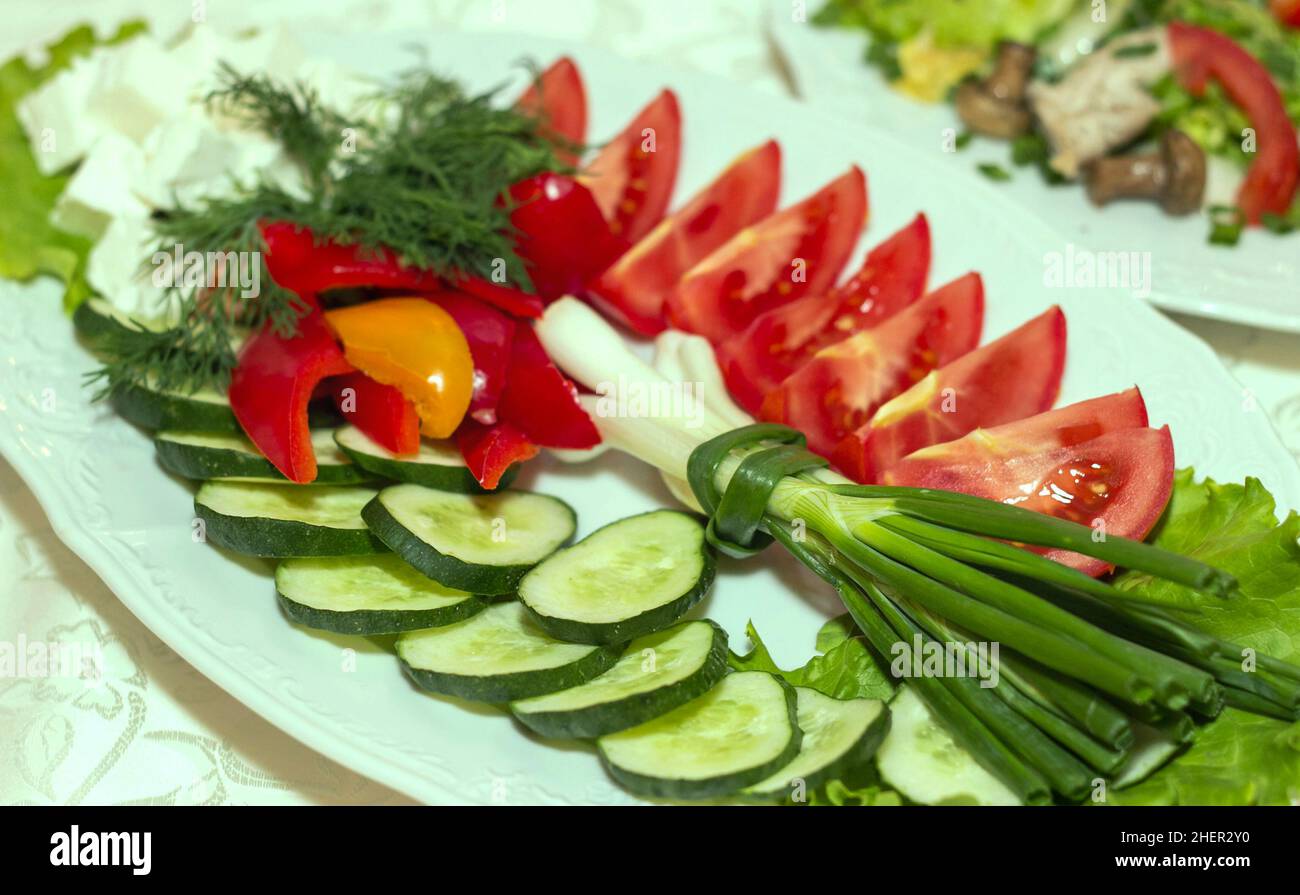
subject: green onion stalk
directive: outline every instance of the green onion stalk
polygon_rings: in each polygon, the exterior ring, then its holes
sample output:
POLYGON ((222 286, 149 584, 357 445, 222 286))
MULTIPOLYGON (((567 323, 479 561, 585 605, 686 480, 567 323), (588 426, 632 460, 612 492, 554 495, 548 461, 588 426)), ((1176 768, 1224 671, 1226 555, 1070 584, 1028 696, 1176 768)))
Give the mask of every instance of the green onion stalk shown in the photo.
POLYGON ((709 517, 706 536, 717 551, 746 558, 777 542, 834 588, 869 644, 884 660, 920 643, 974 658, 976 643, 998 644, 997 675, 913 675, 906 680, 956 741, 1027 804, 1082 800, 1100 780, 1122 779, 1139 740, 1163 737, 1173 749, 1194 734, 1193 718, 1212 719, 1225 706, 1285 719, 1300 718, 1300 668, 1263 656, 1249 673, 1242 668, 1240 648, 1196 629, 1193 619, 1199 599, 1232 599, 1237 585, 1233 577, 1204 563, 1132 539, 1096 535, 1092 528, 994 501, 941 490, 854 484, 828 469, 826 460, 808 451, 801 433, 784 426, 760 423, 735 428, 733 417, 678 401, 676 415, 639 416, 608 409, 612 389, 690 391, 660 375, 590 308, 572 298, 551 304, 537 330, 550 355, 567 373, 598 394, 581 397, 607 443, 660 469, 676 495, 709 517), (1137 590, 1122 590, 1014 544, 1072 551, 1181 585, 1203 598, 1152 597, 1137 590))

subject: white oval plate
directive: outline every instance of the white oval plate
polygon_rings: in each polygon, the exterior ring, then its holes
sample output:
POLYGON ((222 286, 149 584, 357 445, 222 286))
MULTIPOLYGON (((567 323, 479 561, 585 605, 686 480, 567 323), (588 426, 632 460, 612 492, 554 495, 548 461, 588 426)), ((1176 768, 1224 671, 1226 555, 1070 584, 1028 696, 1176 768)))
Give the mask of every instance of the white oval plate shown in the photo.
MULTIPOLYGON (((278 611, 268 562, 237 557, 192 540, 191 488, 156 466, 149 437, 91 402, 80 380, 95 363, 76 343, 52 282, 26 288, 4 285, 0 298, 0 450, 32 487, 60 537, 90 565, 148 627, 206 675, 272 723, 338 762, 422 801, 434 803, 617 803, 635 801, 609 782, 589 746, 544 742, 526 733, 501 711, 423 695, 406 682, 385 641, 331 636, 294 627, 278 611)), ((936 251, 935 284, 973 267, 983 272, 988 288, 988 339, 1059 302, 1069 315, 1071 351, 1062 402, 1141 384, 1155 422, 1172 424, 1179 462, 1226 481, 1258 475, 1286 507, 1300 507, 1300 473, 1261 413, 1243 405, 1242 392, 1205 345, 1146 307, 1115 291, 1043 288, 1041 259, 1059 243, 1002 191, 961 176, 877 132, 821 114, 805 104, 752 94, 736 84, 630 63, 588 49, 509 37, 448 34, 427 41, 437 67, 482 87, 505 78, 525 53, 545 61, 567 51, 577 58, 590 87, 594 139, 614 133, 661 86, 671 85, 682 99, 686 138, 679 198, 705 183, 740 150, 776 135, 785 149, 786 199, 808 193, 855 161, 869 173, 873 219, 865 243, 878 241, 923 208, 933 223, 936 251)), ((840 610, 834 597, 811 575, 773 550, 757 561, 723 561, 716 589, 698 611, 719 621, 743 650, 744 624, 751 617, 782 663, 795 666, 809 657, 818 625, 840 610)), ((519 484, 563 496, 579 512, 581 535, 617 518, 666 504, 670 499, 653 472, 624 457, 611 455, 584 467, 537 461, 519 484)), ((312 50, 382 74, 411 64, 404 37, 311 38, 312 50)))
MULTIPOLYGON (((920 154, 953 168, 957 178, 984 180, 976 165, 993 162, 1014 176, 996 187, 1042 219, 1068 243, 1095 252, 1147 253, 1149 274, 1121 284, 1133 295, 1167 310, 1300 334, 1300 233, 1280 237, 1259 228, 1246 232, 1235 248, 1208 245, 1209 220, 1202 213, 1172 219, 1151 203, 1129 202, 1098 209, 1090 204, 1081 188, 1073 186, 1048 187, 1033 169, 1013 167, 1006 142, 978 139, 961 151, 945 151, 945 130, 963 128, 949 105, 914 102, 889 87, 877 70, 862 59, 868 40, 863 32, 818 27, 796 19, 793 10, 805 0, 769 0, 769 34, 798 95, 813 104, 823 104, 845 121, 866 123, 884 129, 920 154)), ((809 15, 822 5, 823 0, 807 3, 809 15)))

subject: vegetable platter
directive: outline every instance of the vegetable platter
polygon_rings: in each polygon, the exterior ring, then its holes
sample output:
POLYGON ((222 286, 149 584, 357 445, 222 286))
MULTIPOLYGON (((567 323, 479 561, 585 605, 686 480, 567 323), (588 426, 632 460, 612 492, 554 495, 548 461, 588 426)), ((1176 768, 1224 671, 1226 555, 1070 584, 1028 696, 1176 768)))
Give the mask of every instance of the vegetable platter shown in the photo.
MULTIPOLYGON (((76 342, 49 282, 3 290, 5 379, 0 447, 41 499, 56 530, 154 631, 194 665, 276 725, 339 762, 425 801, 441 803, 622 803, 641 799, 787 798, 786 768, 822 799, 844 799, 842 776, 869 754, 911 801, 1043 801, 1046 790, 956 782, 913 759, 908 737, 926 734, 926 711, 902 695, 887 711, 876 699, 836 700, 818 688, 816 674, 775 675, 854 642, 835 592, 777 547, 747 561, 712 554, 694 517, 677 511, 653 468, 615 450, 572 466, 547 456, 523 464, 509 490, 484 496, 437 453, 402 463, 344 429, 312 442, 317 487, 266 482, 296 468, 282 455, 273 475, 237 437, 174 432, 153 439, 91 399, 81 380, 100 364, 76 342), (596 594, 625 567, 617 552, 629 545, 670 557, 653 588, 607 594, 595 614, 580 587, 596 594), (736 754, 718 755, 682 733, 684 716, 722 737, 737 724, 736 704, 772 720, 736 754), (498 550, 468 550, 454 541, 496 518, 527 535, 498 550), (375 595, 423 587, 401 616, 375 595), (647 649, 657 658, 652 693, 634 668, 647 649), (391 482, 410 473, 436 485, 391 482), (733 670, 722 667, 724 633, 733 670)), ((584 48, 461 35, 429 39, 429 59, 476 90, 510 78, 521 48, 541 61, 571 55, 587 83, 591 136, 615 134, 666 85, 680 98, 682 160, 671 207, 711 181, 741 150, 778 139, 785 162, 779 203, 786 208, 856 164, 870 183, 870 223, 848 269, 857 269, 863 253, 925 213, 935 247, 929 282, 935 287, 977 269, 985 295, 982 345, 1059 306, 1068 323, 1068 353, 1057 406, 1140 387, 1152 425, 1168 424, 1178 465, 1228 484, 1256 477, 1276 500, 1276 509, 1255 487, 1235 502, 1257 530, 1300 505, 1300 475, 1261 414, 1243 406, 1240 390, 1201 343, 1114 290, 1043 287, 1040 266, 1059 241, 991 186, 956 176, 882 134, 732 85, 617 60, 584 48)), ((388 76, 400 64, 391 39, 308 36, 311 53, 388 76)), ((571 341, 569 355, 551 343, 544 316, 540 344, 580 383, 583 360, 600 363, 599 338, 571 341)), ((1172 798, 1203 799, 1192 768, 1167 778, 1172 798)), ((858 801, 897 802, 899 794, 878 781, 852 791, 858 801)), ((1182 507, 1199 487, 1179 477, 1182 507)))

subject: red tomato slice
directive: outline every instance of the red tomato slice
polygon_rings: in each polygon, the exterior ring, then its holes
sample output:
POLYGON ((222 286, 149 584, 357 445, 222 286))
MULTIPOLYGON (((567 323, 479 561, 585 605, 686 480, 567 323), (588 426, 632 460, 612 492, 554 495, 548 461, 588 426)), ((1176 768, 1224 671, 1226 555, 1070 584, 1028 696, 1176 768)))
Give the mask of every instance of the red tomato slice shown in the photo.
POLYGON ((1004 336, 930 373, 922 380, 878 409, 870 421, 843 439, 832 455, 833 462, 847 475, 860 482, 877 482, 896 461, 924 447, 957 438, 974 430, 1016 421, 1050 409, 1058 393, 1066 355, 1066 323, 1062 311, 1055 306, 1004 336))
POLYGON ((635 117, 625 130, 604 147, 578 180, 591 191, 614 234, 628 244, 637 242, 659 223, 667 210, 678 171, 681 147, 681 117, 677 99, 673 91, 665 89, 635 117))
POLYGON ((976 429, 958 439, 925 447, 905 457, 883 474, 881 483, 970 492, 959 485, 981 470, 983 475, 995 477, 1004 458, 1013 458, 1039 454, 1085 442, 1113 431, 1147 427, 1147 411, 1139 390, 1135 387, 1122 392, 1079 402, 1032 416, 1018 421, 985 429, 976 429))
POLYGON ((781 155, 779 145, 772 140, 738 157, 721 175, 646 235, 591 284, 589 296, 602 311, 641 334, 653 335, 665 329, 664 302, 685 272, 745 227, 750 226, 774 212, 779 195, 781 155))
MULTIPOLYGON (((885 476, 893 484, 945 489, 992 499, 1094 527, 1108 535, 1143 539, 1159 519, 1170 497, 1175 462, 1168 426, 1159 429, 1127 426, 1069 444, 1044 448, 1039 442, 1039 417, 981 432, 986 436, 998 432, 996 449, 971 440, 971 435, 952 443, 947 463, 912 462, 942 445, 913 454, 885 476), (1018 429, 1026 433, 1022 441, 1018 429)), ((1096 576, 1112 568, 1100 560, 1066 551, 1031 548, 1054 560, 1096 576)), ((1104 427, 1114 421, 1098 416, 1093 423, 1104 427)), ((1122 402, 1137 390, 1110 397, 1122 402)), ((1060 411, 1080 412, 1081 405, 1073 405, 1060 411)))
POLYGON ((716 349, 719 364, 731 394, 750 414, 757 413, 763 397, 822 349, 860 331, 877 325, 923 295, 931 258, 930 230, 925 216, 920 214, 909 224, 870 251, 858 272, 847 282, 831 291, 830 296, 809 296, 771 310, 757 317, 744 332, 725 341, 716 349))
POLYGON ((863 331, 823 349, 764 399, 759 416, 766 421, 784 423, 805 432, 811 450, 829 456, 841 439, 870 420, 877 408, 942 365, 956 360, 978 345, 983 316, 983 289, 979 274, 970 273, 932 293, 874 329, 863 331))
POLYGON ((846 263, 867 217, 866 180, 857 166, 801 202, 777 212, 737 234, 686 273, 667 301, 669 317, 676 327, 703 335, 716 345, 746 329, 760 314, 805 295, 821 295, 831 288, 846 263))
POLYGON ((1175 21, 1168 25, 1171 52, 1176 72, 1182 85, 1195 96, 1203 93, 1208 78, 1212 76, 1246 115, 1255 131, 1257 151, 1238 192, 1237 202, 1247 222, 1257 225, 1264 214, 1283 214, 1287 212, 1300 182, 1300 148, 1297 144, 1297 131, 1288 114, 1283 99, 1268 70, 1245 49, 1220 32, 1175 21))
POLYGON ((545 132, 557 138, 558 154, 562 162, 569 165, 575 165, 578 159, 569 147, 579 146, 585 142, 587 126, 587 105, 585 89, 579 70, 571 58, 564 56, 552 63, 525 92, 515 104, 520 111, 542 118, 545 132))
POLYGON ((548 301, 582 288, 585 281, 607 267, 625 248, 612 234, 589 190, 569 176, 547 172, 511 185, 509 192, 512 209, 510 219, 516 233, 516 249, 526 265, 538 295, 548 301))
POLYGON ((1275 17, 1281 22, 1291 27, 1300 29, 1300 0, 1270 0, 1270 7, 1275 17))

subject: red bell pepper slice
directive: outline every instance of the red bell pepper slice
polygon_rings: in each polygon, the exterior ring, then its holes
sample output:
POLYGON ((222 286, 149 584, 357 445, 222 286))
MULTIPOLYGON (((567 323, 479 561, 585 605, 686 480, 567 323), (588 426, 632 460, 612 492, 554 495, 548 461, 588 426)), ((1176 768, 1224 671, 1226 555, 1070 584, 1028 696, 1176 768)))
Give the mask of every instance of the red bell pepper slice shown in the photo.
POLYGON ((251 441, 284 476, 293 482, 304 484, 315 480, 318 471, 308 424, 307 406, 318 383, 326 377, 354 372, 319 312, 314 311, 299 319, 297 335, 283 337, 268 326, 251 337, 240 350, 236 366, 232 373, 228 396, 236 418, 251 441))
POLYGON ((1258 224, 1265 213, 1280 215, 1288 211, 1300 182, 1300 148, 1297 144, 1297 132, 1287 113, 1283 100, 1267 69, 1247 51, 1228 37, 1216 31, 1176 21, 1167 26, 1174 66, 1181 85, 1197 97, 1204 92, 1208 78, 1213 77, 1247 116, 1255 132, 1257 151, 1238 192, 1237 203, 1247 223, 1258 224))
POLYGON ((606 269, 626 249, 626 244, 614 236, 591 192, 572 177, 551 173, 543 173, 515 184, 510 188, 511 222, 517 232, 516 251, 524 260, 537 293, 546 301, 581 291, 584 283, 606 269))
POLYGON ((597 428, 578 402, 576 386, 565 377, 547 355, 531 326, 521 325, 516 327, 506 387, 498 407, 498 418, 520 430, 530 440, 545 447, 580 449, 593 447, 602 441, 597 428))
POLYGON ((1293 28, 1300 29, 1300 0, 1270 0, 1270 8, 1278 21, 1293 28))
MULTIPOLYGON (((289 222, 264 222, 260 225, 267 252, 267 268, 274 281, 283 288, 302 293, 317 293, 336 288, 365 287, 431 292, 441 288, 443 280, 432 272, 403 265, 395 254, 387 248, 375 252, 354 244, 343 244, 330 240, 317 241, 312 231, 289 222)), ((544 307, 540 298, 510 287, 489 283, 476 277, 465 277, 456 285, 515 316, 539 317, 544 307)))
POLYGON ((451 316, 466 338, 474 364, 474 384, 468 415, 483 425, 493 425, 496 421, 498 403, 506 384, 516 323, 512 318, 474 297, 454 291, 444 291, 426 297, 438 305, 451 316))
POLYGON ((514 464, 529 460, 538 453, 539 448, 528 440, 519 430, 507 423, 499 423, 492 426, 485 426, 467 418, 457 430, 456 437, 457 443, 468 468, 482 487, 490 491, 497 487, 503 474, 514 464))
POLYGON ((336 406, 343 417, 378 445, 397 455, 413 455, 420 449, 420 422, 414 404, 405 398, 397 388, 380 383, 360 371, 328 380, 325 385, 336 406))

